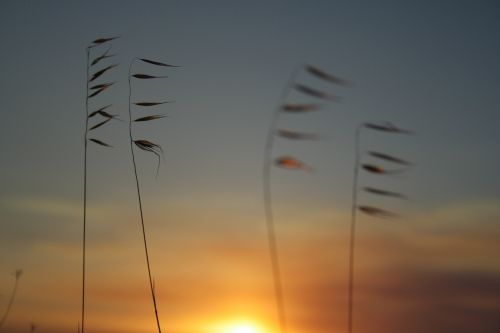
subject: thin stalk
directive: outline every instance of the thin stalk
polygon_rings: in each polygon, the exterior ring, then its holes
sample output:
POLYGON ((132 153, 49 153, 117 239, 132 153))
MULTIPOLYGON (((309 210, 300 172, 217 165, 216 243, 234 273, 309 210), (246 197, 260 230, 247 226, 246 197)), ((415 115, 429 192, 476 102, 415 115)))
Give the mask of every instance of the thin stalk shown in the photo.
POLYGON ((156 301, 154 289, 154 285, 151 273, 148 251, 146 234, 143 213, 141 196, 138 175, 133 146, 132 127, 131 100, 132 89, 131 82, 131 69, 134 62, 137 58, 133 58, 131 62, 129 68, 128 76, 129 90, 128 102, 129 122, 129 130, 130 146, 132 159, 137 191, 138 201, 140 213, 141 222, 143 238, 146 259, 148 275, 154 309, 158 332, 161 333, 160 321, 159 320, 156 301))
POLYGON ((0 328, 2 327, 7 318, 14 301, 17 291, 19 277, 16 271, 16 277, 14 287, 10 297, 9 302, 4 314, 0 320, 0 328))
POLYGON ((281 95, 278 106, 272 115, 264 152, 263 179, 263 193, 268 242, 273 278, 277 311, 280 327, 280 333, 287 333, 287 327, 286 312, 281 275, 279 259, 279 254, 274 223, 274 215, 272 207, 272 197, 270 177, 272 161, 272 150, 273 150, 275 134, 282 109, 282 105, 288 96, 290 92, 295 79, 302 65, 298 65, 292 73, 281 95))
POLYGON ((89 86, 90 64, 89 66, 90 58, 90 46, 86 48, 86 80, 85 103, 86 117, 85 121, 84 144, 84 164, 83 187, 83 228, 82 251, 82 279, 81 322, 81 332, 84 333, 85 304, 85 290, 86 262, 86 218, 87 196, 87 154, 88 136, 89 112, 88 103, 89 99, 88 94, 89 86))
POLYGON ((356 219, 357 217, 358 184, 360 156, 359 147, 359 142, 362 125, 357 127, 355 134, 355 157, 353 175, 352 198, 351 214, 350 233, 349 272, 348 297, 348 333, 352 333, 353 321, 353 312, 354 274, 355 248, 356 219))

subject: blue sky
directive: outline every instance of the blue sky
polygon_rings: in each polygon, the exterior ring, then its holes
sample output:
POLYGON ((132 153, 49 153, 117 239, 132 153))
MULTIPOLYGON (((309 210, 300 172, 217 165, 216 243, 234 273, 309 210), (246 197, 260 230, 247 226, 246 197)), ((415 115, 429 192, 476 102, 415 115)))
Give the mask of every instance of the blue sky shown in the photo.
MULTIPOLYGON (((363 149, 382 148, 416 162, 409 173, 385 180, 385 184, 408 195, 411 200, 388 205, 405 216, 394 229, 386 223, 378 230, 367 220, 366 240, 380 245, 392 232, 409 241, 391 247, 418 248, 418 254, 434 249, 444 256, 437 261, 446 274, 438 275, 435 265, 391 266, 402 275, 423 276, 431 281, 459 272, 478 279, 485 274, 499 274, 500 266, 492 264, 491 253, 498 253, 498 227, 500 184, 499 125, 500 83, 499 5, 494 1, 89 1, 3 1, 0 5, 1 66, 0 179, 0 294, 8 294, 9 273, 19 266, 25 268, 26 291, 9 327, 18 329, 26 320, 44 321, 28 311, 42 305, 46 297, 33 291, 50 286, 36 280, 35 275, 58 275, 75 294, 73 298, 55 298, 46 309, 56 313, 59 306, 68 309, 64 320, 51 316, 42 324, 55 330, 70 327, 78 318, 79 261, 85 81, 85 46, 97 37, 122 35, 112 46, 120 66, 109 76, 118 82, 97 103, 113 103, 113 111, 126 120, 127 102, 126 72, 130 59, 137 56, 178 64, 180 68, 162 71, 169 79, 139 86, 136 95, 176 101, 157 109, 169 118, 139 127, 137 133, 162 145, 166 154, 159 178, 155 179, 155 158, 140 151, 138 155, 147 212, 151 215, 152 246, 159 254, 191 246, 185 258, 168 258, 184 263, 180 271, 195 274, 188 268, 203 241, 217 244, 230 237, 243 237, 257 253, 265 253, 260 175, 265 137, 271 116, 287 78, 298 63, 308 62, 354 82, 351 87, 332 87, 300 73, 299 80, 329 90, 343 98, 342 103, 331 104, 322 112, 284 117, 282 126, 318 133, 324 138, 318 142, 297 143, 277 142, 275 154, 290 153, 299 156, 316 169, 312 174, 273 169, 273 183, 278 223, 285 239, 285 253, 291 252, 330 229, 342 247, 347 226, 344 218, 349 212, 355 126, 363 121, 390 121, 415 131, 418 135, 396 138, 366 133, 363 149), (462 249, 466 258, 461 265, 446 250, 462 249), (486 246, 476 253, 473 244, 484 237, 486 246)), ((125 122, 116 122, 100 130, 99 137, 115 146, 110 150, 90 145, 89 162, 89 210, 93 245, 104 247, 99 258, 115 260, 128 251, 120 247, 135 238, 135 198, 125 122)), ((463 330, 436 318, 436 326, 427 328, 427 332, 470 332, 476 323, 463 324, 463 330)), ((480 317, 489 325, 480 332, 497 332, 498 326, 485 309, 480 317)), ((251 262, 248 266, 268 269, 266 256, 251 262)), ((392 263, 379 259, 380 267, 366 266, 371 275, 392 263)), ((343 324, 341 315, 331 320, 340 331, 343 324)), ((492 287, 497 301, 500 293, 495 283, 485 283, 492 287)), ((308 324, 309 317, 296 325, 309 330, 308 324)), ((136 243, 129 250, 142 255, 136 243)), ((185 329, 180 318, 177 329, 185 329)))

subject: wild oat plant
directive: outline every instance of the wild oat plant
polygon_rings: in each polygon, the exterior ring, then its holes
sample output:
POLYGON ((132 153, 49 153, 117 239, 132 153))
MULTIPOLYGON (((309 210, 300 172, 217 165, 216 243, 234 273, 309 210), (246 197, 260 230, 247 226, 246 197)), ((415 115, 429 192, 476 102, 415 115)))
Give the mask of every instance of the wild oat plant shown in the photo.
POLYGON ((110 53, 110 48, 102 52, 102 45, 107 44, 120 37, 111 37, 109 38, 98 38, 86 47, 86 77, 85 110, 86 119, 85 121, 84 144, 83 207, 83 228, 82 251, 82 284, 81 307, 81 332, 83 333, 85 328, 85 300, 86 274, 85 270, 86 266, 86 247, 87 193, 87 160, 88 142, 90 141, 98 145, 105 147, 111 147, 108 143, 96 138, 89 138, 89 132, 97 129, 114 119, 118 119, 116 115, 111 114, 106 111, 111 105, 100 106, 95 110, 90 112, 89 104, 100 94, 112 86, 116 82, 98 82, 98 79, 102 79, 103 74, 118 66, 118 64, 111 64, 106 66, 91 73, 95 69, 102 64, 102 62, 115 55, 110 53), (90 125, 94 118, 101 118, 96 124, 90 125), (99 52, 97 56, 92 53, 99 52))
POLYGON ((15 299, 17 292, 19 280, 23 273, 24 272, 20 269, 19 269, 14 272, 15 281, 14 286, 5 311, 0 320, 0 330, 3 325, 7 319, 15 299))
POLYGON ((357 213, 358 211, 371 216, 381 218, 393 218, 399 216, 393 212, 373 205, 365 204, 359 204, 358 199, 358 195, 360 191, 373 195, 401 199, 406 197, 402 194, 397 192, 376 187, 368 186, 358 187, 360 169, 372 175, 392 175, 401 173, 407 170, 411 163, 403 159, 383 152, 375 151, 368 151, 362 156, 360 149, 360 141, 362 132, 366 130, 371 130, 379 132, 394 134, 411 134, 412 132, 398 127, 389 122, 380 124, 374 123, 362 123, 356 128, 355 135, 355 156, 352 189, 352 201, 350 231, 349 266, 348 305, 348 333, 352 333, 353 327, 354 285, 355 248, 357 213), (366 163, 362 161, 363 156, 388 164, 394 165, 388 169, 377 164, 371 163, 366 163))
POLYGON ((161 76, 137 73, 132 73, 132 69, 134 64, 139 61, 157 67, 179 67, 165 63, 142 58, 134 58, 130 63, 128 74, 129 90, 128 110, 129 112, 129 132, 131 156, 136 184, 137 193, 140 216, 147 268, 149 283, 155 315, 158 332, 161 333, 161 328, 158 313, 155 293, 149 258, 142 202, 139 180, 135 158, 134 147, 154 154, 158 159, 158 164, 156 174, 158 175, 162 154, 163 152, 161 146, 148 140, 142 139, 135 139, 133 135, 133 124, 145 122, 160 119, 166 116, 162 114, 156 114, 143 116, 133 119, 132 114, 132 104, 142 108, 147 108, 169 103, 166 101, 141 101, 132 103, 132 82, 134 79, 145 80, 165 78, 167 76, 161 76))
POLYGON ((273 279, 277 312, 279 321, 280 333, 287 333, 287 320, 280 267, 279 254, 274 222, 271 185, 271 165, 286 169, 312 171, 312 167, 292 155, 283 155, 273 158, 273 148, 276 137, 287 140, 302 141, 319 139, 318 135, 290 129, 282 129, 278 128, 280 117, 284 114, 302 114, 321 109, 323 105, 319 102, 337 102, 341 99, 334 95, 300 83, 296 82, 298 75, 303 72, 318 79, 337 85, 347 85, 349 81, 336 77, 312 65, 298 65, 292 73, 282 93, 278 106, 272 114, 264 152, 263 177, 263 195, 269 250, 273 279), (297 92, 301 101, 305 97, 312 99, 313 103, 303 102, 289 102, 291 92, 297 92))

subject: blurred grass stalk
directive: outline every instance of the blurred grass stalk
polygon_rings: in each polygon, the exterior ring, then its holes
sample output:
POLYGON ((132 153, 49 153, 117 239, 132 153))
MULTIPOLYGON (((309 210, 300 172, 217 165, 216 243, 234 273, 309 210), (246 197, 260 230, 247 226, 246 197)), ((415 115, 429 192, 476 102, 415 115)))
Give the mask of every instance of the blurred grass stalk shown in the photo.
POLYGON ((286 140, 300 141, 307 140, 316 140, 320 137, 313 133, 307 133, 295 130, 285 129, 278 129, 279 120, 282 113, 292 114, 307 113, 321 109, 321 105, 314 103, 291 103, 287 102, 293 90, 315 101, 320 100, 328 102, 338 102, 340 98, 332 94, 296 82, 299 74, 303 71, 316 78, 337 85, 348 85, 349 82, 332 75, 314 66, 303 64, 299 64, 292 72, 281 94, 278 106, 272 114, 264 151, 262 175, 263 184, 263 198, 269 253, 270 257, 277 313, 281 333, 287 333, 287 315, 280 264, 279 250, 275 227, 272 199, 271 180, 271 168, 273 164, 278 167, 291 170, 301 170, 312 172, 313 168, 294 156, 288 155, 280 156, 273 159, 272 153, 276 136, 286 140))

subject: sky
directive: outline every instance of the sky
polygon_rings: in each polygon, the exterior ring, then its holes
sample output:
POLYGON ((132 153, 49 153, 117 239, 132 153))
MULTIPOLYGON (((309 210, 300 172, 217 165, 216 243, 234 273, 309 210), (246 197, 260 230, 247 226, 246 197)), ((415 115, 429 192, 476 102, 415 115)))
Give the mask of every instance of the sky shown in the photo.
MULTIPOLYGON (((16 269, 22 269, 18 292, 1 332, 27 332, 35 322, 37 332, 76 332, 80 318, 83 166, 86 82, 86 47, 98 37, 122 36, 109 44, 115 56, 102 64, 120 63, 98 82, 117 81, 112 87, 90 101, 91 111, 110 103, 109 112, 128 120, 128 64, 137 56, 181 66, 167 69, 135 63, 135 70, 169 78, 134 83, 133 100, 170 100, 152 111, 169 116, 163 119, 135 125, 134 137, 160 143, 165 154, 157 177, 155 155, 136 149, 151 263, 163 332, 177 333, 279 333, 267 243, 262 188, 262 169, 265 142, 271 117, 293 70, 300 64, 311 64, 353 83, 348 86, 331 85, 300 70, 294 80, 342 98, 308 114, 282 114, 278 127, 316 133, 320 141, 289 141, 276 138, 272 156, 293 155, 313 168, 313 172, 272 168, 271 181, 289 332, 346 333, 349 229, 353 175, 355 130, 359 123, 388 121, 416 132, 410 136, 363 131, 359 145, 367 164, 366 150, 383 151, 412 161, 412 167, 398 175, 379 176, 360 171, 360 186, 376 186, 406 194, 407 200, 376 197, 360 191, 360 202, 398 213, 397 219, 381 219, 358 214, 355 278, 354 332, 496 333, 500 331, 500 183, 499 124, 500 52, 500 5, 495 1, 364 1, 221 1, 6 1, 0 2, 0 97, 0 317, 7 307, 16 269), (254 332, 235 330, 238 325, 254 326, 254 332)), ((98 333, 146 333, 156 329, 150 296, 126 121, 112 121, 91 134, 113 146, 112 150, 89 142, 88 159, 86 332, 98 333)), ((304 95, 292 90, 286 102, 312 102, 304 95)))

